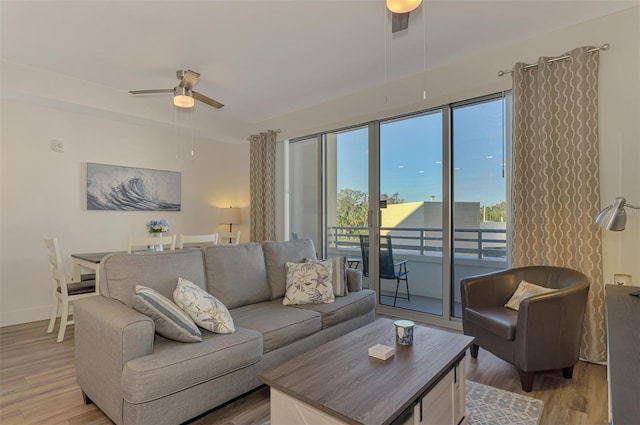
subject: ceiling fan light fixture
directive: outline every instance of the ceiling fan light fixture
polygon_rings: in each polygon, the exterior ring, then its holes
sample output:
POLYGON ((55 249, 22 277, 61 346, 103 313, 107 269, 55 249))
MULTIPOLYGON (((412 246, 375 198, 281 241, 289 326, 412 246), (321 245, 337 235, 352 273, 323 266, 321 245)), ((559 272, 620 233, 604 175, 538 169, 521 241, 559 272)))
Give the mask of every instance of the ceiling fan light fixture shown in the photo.
POLYGON ((386 5, 388 10, 394 13, 406 13, 410 12, 414 10, 422 4, 422 0, 386 0, 386 5))
POLYGON ((182 87, 175 87, 174 90, 174 95, 173 102, 176 107, 185 108, 193 108, 195 104, 195 100, 192 96, 191 91, 182 87))

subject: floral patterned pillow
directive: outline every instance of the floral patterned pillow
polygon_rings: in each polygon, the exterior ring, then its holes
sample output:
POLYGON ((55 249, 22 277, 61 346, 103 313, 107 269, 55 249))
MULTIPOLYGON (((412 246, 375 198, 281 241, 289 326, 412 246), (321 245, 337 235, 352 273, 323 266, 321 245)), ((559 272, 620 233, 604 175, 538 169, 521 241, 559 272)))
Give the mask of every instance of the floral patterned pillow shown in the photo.
POLYGON ((332 266, 331 262, 317 262, 295 263, 288 262, 285 264, 286 272, 286 289, 285 296, 283 300, 283 305, 333 303, 335 299, 332 286, 332 266))
POLYGON ((179 278, 177 286, 173 294, 173 298, 177 305, 191 317, 197 325, 212 332, 225 334, 235 332, 233 320, 228 310, 223 303, 201 288, 186 279, 179 278))
POLYGON ((519 306, 522 300, 529 297, 540 294, 556 291, 556 289, 543 287, 526 281, 522 280, 519 284, 516 290, 510 299, 505 305, 505 307, 518 311, 519 311, 519 306))

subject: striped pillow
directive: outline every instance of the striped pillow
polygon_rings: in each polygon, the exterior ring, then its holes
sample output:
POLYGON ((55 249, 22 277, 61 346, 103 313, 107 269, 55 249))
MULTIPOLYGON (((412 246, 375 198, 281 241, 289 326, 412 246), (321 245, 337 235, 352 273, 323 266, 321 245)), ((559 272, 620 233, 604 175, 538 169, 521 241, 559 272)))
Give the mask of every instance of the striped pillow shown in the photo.
POLYGON ((331 263, 332 267, 332 285, 334 296, 344 296, 348 295, 347 280, 346 274, 347 272, 347 257, 342 256, 331 259, 325 260, 317 260, 307 259, 306 262, 321 262, 325 264, 331 263))
POLYGON ((182 342, 198 342, 202 341, 201 332, 192 319, 173 302, 156 291, 150 288, 138 284, 133 295, 133 308, 153 319, 155 325, 155 329, 158 334, 169 339, 182 342))

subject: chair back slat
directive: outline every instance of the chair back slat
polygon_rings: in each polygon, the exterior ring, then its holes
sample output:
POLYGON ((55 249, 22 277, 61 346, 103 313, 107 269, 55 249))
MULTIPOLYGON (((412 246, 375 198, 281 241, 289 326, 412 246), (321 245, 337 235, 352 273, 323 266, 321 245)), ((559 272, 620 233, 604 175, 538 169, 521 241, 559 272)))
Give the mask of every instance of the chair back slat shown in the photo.
POLYGON ((218 243, 219 236, 218 232, 213 234, 192 235, 188 235, 180 234, 178 237, 177 247, 180 249, 184 248, 184 244, 199 244, 200 246, 205 245, 218 243))

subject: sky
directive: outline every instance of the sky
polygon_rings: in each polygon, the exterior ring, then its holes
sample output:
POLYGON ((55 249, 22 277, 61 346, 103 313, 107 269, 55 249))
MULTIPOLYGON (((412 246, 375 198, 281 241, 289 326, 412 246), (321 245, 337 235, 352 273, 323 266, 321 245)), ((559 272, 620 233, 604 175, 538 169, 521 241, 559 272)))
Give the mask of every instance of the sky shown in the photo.
MULTIPOLYGON (((405 202, 442 200, 442 113, 438 112, 381 123, 380 136, 380 174, 381 192, 390 196, 397 192, 405 202)), ((506 200, 506 180, 503 174, 503 100, 499 99, 455 108, 452 113, 453 137, 454 201, 475 201, 487 206, 493 205, 506 200)), ((338 134, 338 191, 347 188, 368 192, 368 131, 366 127, 338 134)))

